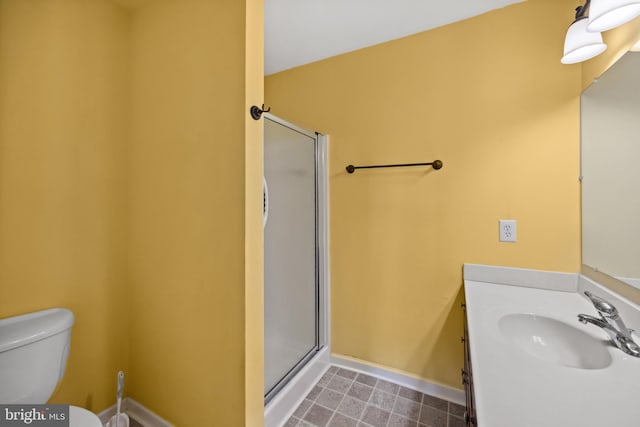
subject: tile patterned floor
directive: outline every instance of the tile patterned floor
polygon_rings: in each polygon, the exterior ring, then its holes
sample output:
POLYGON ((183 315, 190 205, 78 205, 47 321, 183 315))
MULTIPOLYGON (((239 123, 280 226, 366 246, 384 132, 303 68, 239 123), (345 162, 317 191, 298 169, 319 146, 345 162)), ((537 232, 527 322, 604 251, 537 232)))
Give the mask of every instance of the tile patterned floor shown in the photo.
POLYGON ((349 370, 332 366, 324 375, 284 425, 284 427, 464 427, 464 407, 381 379, 349 370))

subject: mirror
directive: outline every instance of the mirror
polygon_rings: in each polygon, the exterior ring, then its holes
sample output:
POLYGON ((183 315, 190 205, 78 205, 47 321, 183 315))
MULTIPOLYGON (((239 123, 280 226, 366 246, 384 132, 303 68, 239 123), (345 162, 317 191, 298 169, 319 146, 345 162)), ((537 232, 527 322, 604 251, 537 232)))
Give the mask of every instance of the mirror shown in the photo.
POLYGON ((640 52, 628 52, 582 93, 581 100, 581 165, 582 187, 582 261, 584 265, 640 289, 640 52))

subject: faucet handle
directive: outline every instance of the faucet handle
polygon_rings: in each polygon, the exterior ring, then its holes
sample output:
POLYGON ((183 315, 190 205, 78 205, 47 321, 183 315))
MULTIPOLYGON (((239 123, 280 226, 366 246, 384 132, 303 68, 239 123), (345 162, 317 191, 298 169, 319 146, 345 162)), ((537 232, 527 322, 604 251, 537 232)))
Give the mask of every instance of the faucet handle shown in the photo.
POLYGON ((640 345, 634 342, 632 338, 630 339, 623 336, 619 334, 616 339, 617 343, 616 344, 620 348, 626 353, 636 357, 640 357, 640 345))
POLYGON ((588 291, 583 292, 590 300, 598 312, 599 312, 608 316, 617 316, 618 312, 615 306, 610 303, 602 298, 595 295, 588 291))

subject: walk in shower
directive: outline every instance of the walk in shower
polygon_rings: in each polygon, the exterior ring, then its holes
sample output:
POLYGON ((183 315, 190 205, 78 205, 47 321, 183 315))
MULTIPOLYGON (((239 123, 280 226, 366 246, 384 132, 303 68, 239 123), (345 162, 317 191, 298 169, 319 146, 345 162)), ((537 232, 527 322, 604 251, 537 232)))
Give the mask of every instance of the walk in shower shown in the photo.
POLYGON ((326 291, 326 138, 322 135, 301 128, 269 114, 264 115, 264 264, 264 335, 265 339, 264 352, 264 395, 266 404, 283 391, 301 371, 320 354, 327 344, 326 291))

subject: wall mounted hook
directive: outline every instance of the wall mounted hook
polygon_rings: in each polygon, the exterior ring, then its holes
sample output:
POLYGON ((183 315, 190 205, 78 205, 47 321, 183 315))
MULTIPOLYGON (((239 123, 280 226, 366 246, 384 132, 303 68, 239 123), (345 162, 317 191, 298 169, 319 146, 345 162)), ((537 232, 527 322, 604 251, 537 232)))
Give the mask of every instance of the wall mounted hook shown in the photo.
POLYGON ((261 108, 256 106, 255 105, 250 108, 250 112, 251 116, 254 120, 259 120, 261 117, 263 113, 271 111, 271 107, 268 107, 265 111, 265 106, 263 103, 261 108))

